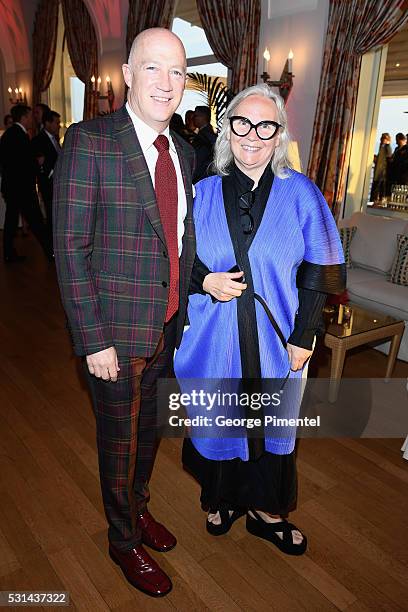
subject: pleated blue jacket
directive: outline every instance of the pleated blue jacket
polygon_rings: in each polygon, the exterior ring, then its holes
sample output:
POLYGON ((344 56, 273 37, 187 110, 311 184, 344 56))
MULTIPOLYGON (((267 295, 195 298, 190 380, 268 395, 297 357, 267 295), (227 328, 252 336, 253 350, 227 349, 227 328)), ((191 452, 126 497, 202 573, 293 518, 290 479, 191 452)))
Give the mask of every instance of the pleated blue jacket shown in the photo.
MULTIPOLYGON (((265 299, 286 340, 292 332, 298 307, 297 270, 303 261, 324 266, 344 263, 344 256, 335 221, 323 196, 314 183, 304 175, 294 171, 288 171, 288 178, 275 177, 260 225, 249 249, 249 256, 255 292, 265 299)), ((189 324, 175 357, 175 372, 183 390, 191 389, 187 379, 210 379, 214 381, 242 377, 236 301, 213 303, 209 295, 194 294, 189 297, 188 314, 189 324)), ((193 212, 196 232, 197 253, 202 262, 213 272, 227 271, 236 263, 224 207, 221 176, 212 176, 197 183, 193 212)), ((289 367, 288 356, 262 306, 256 301, 256 310, 262 378, 285 378, 289 367)), ((204 438, 202 434, 197 437, 192 436, 192 441, 199 452, 208 459, 224 460, 237 457, 248 461, 248 445, 246 436, 212 435, 204 438)), ((295 443, 295 431, 288 437, 265 437, 265 450, 277 454, 291 453, 295 443)), ((290 372, 290 379, 301 379, 302 371, 290 372)), ((192 417, 206 412, 191 408, 189 412, 192 417)), ((300 404, 300 395, 295 410, 291 409, 291 416, 297 416, 300 404)))

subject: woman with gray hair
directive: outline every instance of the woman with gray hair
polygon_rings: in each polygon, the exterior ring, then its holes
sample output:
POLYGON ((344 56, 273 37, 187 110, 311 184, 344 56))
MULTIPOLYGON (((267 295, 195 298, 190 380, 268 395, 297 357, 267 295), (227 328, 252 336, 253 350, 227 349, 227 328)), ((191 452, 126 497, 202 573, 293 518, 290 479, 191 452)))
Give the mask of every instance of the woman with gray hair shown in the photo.
MULTIPOLYGON (((291 169, 287 154, 289 138, 283 100, 266 85, 257 85, 240 92, 229 105, 215 148, 214 168, 217 174, 197 183, 194 210, 197 244, 197 254, 188 309, 189 324, 175 357, 175 372, 182 388, 188 388, 188 379, 239 379, 244 390, 264 390, 268 379, 301 382, 312 348, 327 293, 341 293, 345 287, 344 257, 335 222, 321 193, 307 177, 291 169)), ((216 435, 207 435, 205 427, 186 438, 183 448, 183 464, 198 480, 202 486, 201 503, 209 511, 206 530, 214 536, 227 533, 236 519, 246 514, 248 532, 272 542, 287 554, 299 555, 306 551, 306 537, 285 518, 296 507, 297 485, 294 448, 296 434, 274 437, 263 425, 254 437, 243 435, 226 437, 224 430, 216 435)), ((299 411, 300 399, 297 395, 296 417, 299 411)))

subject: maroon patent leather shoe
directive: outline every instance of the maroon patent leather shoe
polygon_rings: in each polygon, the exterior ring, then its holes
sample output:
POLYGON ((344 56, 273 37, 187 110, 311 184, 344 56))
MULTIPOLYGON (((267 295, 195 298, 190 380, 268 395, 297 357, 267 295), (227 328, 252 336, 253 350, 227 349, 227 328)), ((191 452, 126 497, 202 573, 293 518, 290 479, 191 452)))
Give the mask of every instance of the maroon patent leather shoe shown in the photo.
POLYGON ((141 544, 129 551, 121 552, 109 544, 109 555, 114 562, 121 567, 123 574, 130 584, 141 591, 151 596, 158 597, 168 594, 172 588, 172 584, 171 580, 144 548, 141 544))
POLYGON ((151 514, 146 510, 143 514, 139 515, 138 520, 142 530, 142 543, 159 552, 166 552, 174 548, 177 542, 176 538, 169 532, 165 526, 155 520, 151 514))

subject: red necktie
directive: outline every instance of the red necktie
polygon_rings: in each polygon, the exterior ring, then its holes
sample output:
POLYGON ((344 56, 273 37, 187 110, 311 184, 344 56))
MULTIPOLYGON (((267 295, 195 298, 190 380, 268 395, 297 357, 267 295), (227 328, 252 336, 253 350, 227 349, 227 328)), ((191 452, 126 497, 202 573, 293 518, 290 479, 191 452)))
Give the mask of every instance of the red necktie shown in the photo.
POLYGON ((179 266, 177 224, 178 201, 177 178, 175 167, 170 155, 168 138, 162 134, 155 139, 154 145, 158 151, 158 157, 155 169, 155 191, 168 252, 170 268, 170 279, 169 296, 165 320, 166 323, 177 312, 179 304, 179 266))

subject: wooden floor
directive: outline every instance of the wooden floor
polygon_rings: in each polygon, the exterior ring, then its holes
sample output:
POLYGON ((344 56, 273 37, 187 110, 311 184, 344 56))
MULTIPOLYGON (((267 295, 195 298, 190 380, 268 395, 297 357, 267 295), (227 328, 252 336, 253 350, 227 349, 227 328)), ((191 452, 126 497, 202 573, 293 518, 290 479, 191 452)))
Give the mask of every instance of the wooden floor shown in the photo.
MULTIPOLYGON (((350 612, 408 610, 408 462, 403 460, 400 452, 401 440, 300 440, 298 456, 299 504, 291 519, 309 536, 308 553, 298 559, 283 555, 273 546, 246 533, 244 520, 238 521, 228 535, 216 539, 205 532, 205 517, 198 505, 199 487, 180 467, 180 441, 163 440, 153 476, 151 511, 177 535, 179 545, 168 554, 153 553, 173 580, 174 590, 165 599, 150 599, 129 586, 107 555, 106 525, 100 496, 93 413, 65 330, 53 266, 46 262, 30 237, 19 241, 20 252, 31 253, 26 263, 0 267, 0 575, 0 590, 64 590, 70 593, 72 609, 99 611, 208 610, 220 612, 248 611, 346 610, 350 612)), ((385 365, 383 355, 369 349, 354 353, 346 363, 346 375, 382 375, 385 365)), ((327 372, 327 355, 320 354, 315 366, 321 376, 327 372)), ((396 377, 408 376, 408 364, 397 363, 396 377)))

